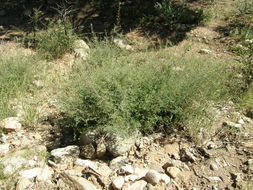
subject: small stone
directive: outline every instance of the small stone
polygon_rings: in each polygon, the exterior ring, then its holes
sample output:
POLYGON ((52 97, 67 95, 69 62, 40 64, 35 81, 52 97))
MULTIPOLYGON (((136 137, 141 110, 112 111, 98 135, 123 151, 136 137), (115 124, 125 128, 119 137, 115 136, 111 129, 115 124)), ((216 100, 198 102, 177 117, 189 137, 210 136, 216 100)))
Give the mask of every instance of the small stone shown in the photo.
POLYGON ((86 159, 94 159, 96 156, 96 151, 93 145, 91 143, 87 145, 80 146, 80 157, 86 159))
POLYGON ((179 168, 175 167, 169 167, 167 168, 167 172, 173 179, 174 177, 174 179, 178 177, 181 172, 181 170, 179 168))
POLYGON ((15 131, 15 132, 19 131, 22 127, 21 123, 20 122, 19 118, 15 117, 10 117, 8 118, 7 118, 0 122, 0 127, 2 127, 5 132, 11 132, 15 131))
POLYGON ((223 180, 219 177, 208 177, 209 181, 221 182, 223 180))
POLYGON ((106 145, 108 152, 112 154, 111 155, 115 157, 124 155, 126 153, 135 145, 135 142, 136 136, 134 136, 127 138, 123 138, 119 136, 115 135, 109 135, 106 140, 107 144, 106 145))
POLYGON ((125 181, 124 178, 125 177, 120 176, 118 177, 117 178, 113 180, 112 185, 112 186, 115 190, 119 190, 122 189, 123 186, 125 181))
POLYGON ((199 53, 204 54, 209 54, 213 51, 206 49, 201 49, 199 52, 199 53))
POLYGON ((82 40, 76 40, 73 45, 75 54, 77 55, 75 56, 82 58, 84 60, 86 59, 90 51, 90 49, 88 45, 82 40))
POLYGON ((36 177, 40 171, 40 168, 35 168, 27 170, 26 170, 19 172, 19 175, 23 177, 24 178, 31 179, 36 177))
POLYGON ((31 183, 30 180, 26 178, 22 177, 23 178, 19 179, 18 184, 17 182, 16 190, 26 190, 31 188, 28 188, 32 185, 32 181, 31 183))
POLYGON ((15 156, 15 157, 8 158, 7 160, 3 161, 3 163, 2 163, 4 167, 3 171, 4 175, 11 175, 26 165, 27 165, 28 161, 25 159, 19 156, 15 156))
POLYGON ((243 119, 240 119, 238 122, 239 124, 244 125, 245 123, 243 119))
POLYGON ((133 174, 134 172, 134 170, 132 166, 130 165, 124 165, 126 166, 122 166, 118 171, 118 174, 123 175, 124 174, 128 175, 129 174, 133 174))
POLYGON ((97 158, 101 158, 105 155, 106 151, 106 146, 103 140, 101 140, 97 142, 96 143, 97 147, 96 145, 96 156, 97 158))
POLYGON ((123 187, 123 190, 145 190, 147 185, 147 182, 143 180, 139 180, 141 181, 137 181, 130 185, 129 183, 127 186, 123 187))
POLYGON ((40 168, 39 172, 36 179, 38 180, 36 181, 47 181, 51 180, 52 176, 53 176, 54 172, 50 167, 46 166, 44 168, 40 168))
POLYGON ((147 182, 153 184, 151 185, 155 185, 158 184, 161 179, 161 177, 159 173, 156 171, 152 170, 148 172, 147 173, 145 176, 145 178, 147 182))
POLYGON ((193 155, 194 154, 190 152, 190 150, 183 148, 180 150, 180 157, 182 161, 186 161, 195 162, 196 161, 196 157, 193 155))
POLYGON ((242 124, 234 123, 235 122, 231 122, 227 121, 229 122, 224 122, 224 126, 225 125, 236 128, 240 129, 242 126, 242 124))
POLYGON ((219 169, 219 168, 217 164, 213 162, 210 164, 210 169, 214 171, 220 170, 219 169))
POLYGON ((57 162, 59 162, 67 157, 72 157, 70 158, 78 157, 80 153, 79 147, 74 145, 70 146, 69 146, 62 148, 55 149, 51 151, 51 154, 57 162))
POLYGON ((0 156, 7 154, 9 151, 9 144, 4 144, 0 145, 0 156))
POLYGON ((160 177, 161 175, 161 181, 165 183, 166 184, 170 183, 171 180, 169 176, 165 174, 161 174, 160 177))
POLYGON ((97 163, 93 162, 94 161, 79 159, 79 158, 75 160, 74 164, 77 166, 81 166, 85 168, 89 167, 93 168, 97 168, 98 167, 97 163))
POLYGON ((82 171, 78 170, 70 169, 72 170, 67 170, 64 172, 68 174, 68 175, 81 177, 82 175, 82 171))
POLYGON ((84 178, 75 176, 74 176, 69 177, 79 185, 77 186, 80 186, 82 190, 98 190, 95 185, 94 186, 91 182, 84 178))
POLYGON ((82 133, 80 137, 79 144, 80 146, 87 145, 93 143, 95 143, 97 137, 95 132, 91 131, 87 131, 83 133, 82 133))
POLYGON ((132 182, 137 180, 140 179, 137 175, 129 175, 124 178, 125 182, 132 182))
POLYGON ((150 169, 153 170, 154 170, 160 173, 164 173, 164 169, 163 168, 160 164, 156 163, 150 163, 149 166, 150 169))
POLYGON ((118 157, 117 157, 112 160, 111 161, 109 165, 112 170, 113 168, 113 170, 121 167, 129 163, 130 162, 128 158, 124 156, 120 156, 118 157))
POLYGON ((141 168, 135 168, 134 174, 138 176, 139 179, 145 177, 149 170, 141 168))

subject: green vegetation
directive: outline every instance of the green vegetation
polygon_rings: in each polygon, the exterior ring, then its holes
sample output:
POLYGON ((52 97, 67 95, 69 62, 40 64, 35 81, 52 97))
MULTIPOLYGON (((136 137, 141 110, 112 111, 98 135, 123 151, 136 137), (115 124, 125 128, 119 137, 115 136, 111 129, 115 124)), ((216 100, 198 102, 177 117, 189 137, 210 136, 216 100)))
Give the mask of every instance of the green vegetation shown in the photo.
POLYGON ((74 41, 78 38, 75 32, 74 31, 72 24, 67 20, 57 24, 53 23, 49 24, 46 30, 43 31, 35 37, 36 46, 35 46, 38 52, 46 58, 52 60, 50 59, 55 59, 60 58, 67 52, 71 53, 72 52, 74 47, 73 48, 74 41))
POLYGON ((27 92, 30 87, 34 74, 35 70, 34 69, 36 65, 36 56, 26 56, 21 52, 17 51, 10 53, 5 51, 1 49, 0 58, 0 119, 2 119, 9 116, 13 116, 13 111, 11 107, 11 101, 12 101, 19 96, 21 96, 27 92))
POLYGON ((229 89, 226 84, 230 74, 228 69, 231 65, 215 62, 210 59, 202 59, 191 57, 174 57, 167 52, 162 50, 157 54, 154 52, 149 52, 138 54, 131 54, 120 50, 108 42, 106 43, 96 43, 88 60, 77 64, 70 78, 70 81, 65 90, 65 98, 63 99, 64 109, 71 120, 75 125, 74 127, 76 131, 81 131, 91 127, 101 131, 114 132, 126 134, 133 131, 138 130, 144 133, 148 133, 161 127, 171 127, 172 124, 182 120, 190 113, 194 115, 194 109, 190 108, 197 102, 201 104, 211 100, 217 100, 226 99, 229 89))

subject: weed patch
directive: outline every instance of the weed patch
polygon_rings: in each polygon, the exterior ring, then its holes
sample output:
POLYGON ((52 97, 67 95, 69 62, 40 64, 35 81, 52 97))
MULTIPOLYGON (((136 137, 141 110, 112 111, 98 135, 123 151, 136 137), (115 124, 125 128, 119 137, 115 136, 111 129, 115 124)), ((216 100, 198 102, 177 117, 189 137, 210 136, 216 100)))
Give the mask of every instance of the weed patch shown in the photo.
POLYGON ((231 74, 226 64, 213 62, 212 60, 200 59, 192 57, 175 57, 169 54, 165 51, 160 51, 159 55, 148 52, 137 55, 124 52, 115 47, 109 43, 97 43, 94 48, 88 60, 77 65, 70 77, 70 81, 65 90, 65 96, 62 101, 65 112, 73 123, 72 127, 78 132, 80 132, 88 128, 94 128, 98 131, 104 131, 116 133, 128 134, 134 131, 138 130, 144 133, 149 133, 162 127, 171 127, 173 123, 180 121, 187 115, 186 112, 190 113, 194 109, 187 109, 195 102, 203 103, 212 100, 222 99, 228 98, 229 89, 226 85, 226 81, 231 74))

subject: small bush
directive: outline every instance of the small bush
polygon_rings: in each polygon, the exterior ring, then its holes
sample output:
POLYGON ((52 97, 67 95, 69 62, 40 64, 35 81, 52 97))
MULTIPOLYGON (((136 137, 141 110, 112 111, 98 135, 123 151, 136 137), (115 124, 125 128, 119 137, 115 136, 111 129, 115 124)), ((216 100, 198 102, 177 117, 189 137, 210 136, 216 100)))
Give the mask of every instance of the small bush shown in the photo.
POLYGON ((55 59, 59 58, 63 55, 68 52, 72 52, 74 47, 73 46, 74 42, 77 38, 77 36, 74 31, 72 24, 68 21, 64 21, 63 23, 59 23, 55 24, 51 23, 46 30, 36 36, 36 47, 39 53, 46 57, 48 59, 55 59))
POLYGON ((184 119, 185 110, 190 107, 195 101, 202 102, 224 98, 228 91, 225 82, 229 74, 226 69, 226 65, 222 63, 218 63, 206 60, 202 60, 192 57, 182 58, 174 57, 163 50, 158 56, 151 53, 144 53, 140 55, 132 55, 121 51, 109 43, 104 43, 96 45, 87 62, 78 64, 71 77, 70 81, 65 90, 65 96, 62 101, 64 109, 67 115, 76 124, 71 126, 76 130, 80 132, 88 128, 94 128, 97 130, 125 134, 138 130, 144 133, 148 133, 160 127, 169 127, 173 123, 184 119))

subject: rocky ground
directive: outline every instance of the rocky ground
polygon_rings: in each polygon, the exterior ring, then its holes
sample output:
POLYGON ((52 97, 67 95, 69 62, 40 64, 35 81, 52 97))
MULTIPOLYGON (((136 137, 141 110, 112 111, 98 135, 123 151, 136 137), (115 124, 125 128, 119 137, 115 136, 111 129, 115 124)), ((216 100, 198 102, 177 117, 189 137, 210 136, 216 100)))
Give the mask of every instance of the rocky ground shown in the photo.
POLYGON ((214 130, 211 137, 205 141, 197 144, 191 141, 181 132, 174 131, 169 136, 165 136, 161 133, 148 136, 142 136, 137 133, 135 137, 125 140, 115 136, 109 136, 98 137, 92 132, 84 133, 80 138, 78 143, 74 145, 69 145, 61 148, 57 147, 57 139, 49 140, 48 135, 44 131, 50 131, 51 125, 43 126, 44 130, 33 131, 25 129, 18 118, 7 118, 0 123, 4 130, 0 140, 1 168, 2 168, 1 177, 8 176, 1 180, 1 189, 16 189, 20 190, 29 189, 82 189, 86 190, 105 189, 123 190, 182 189, 196 190, 209 189, 252 189, 253 156, 252 151, 253 143, 252 132, 253 120, 242 113, 232 104, 226 106, 220 105, 213 106, 213 112, 216 116, 215 122, 211 128, 214 130))
MULTIPOLYGON (((253 189, 253 114, 240 109, 231 102, 224 104, 210 104, 210 116, 212 120, 211 125, 201 129, 201 133, 196 134, 201 141, 194 141, 186 135, 186 127, 179 130, 173 130, 165 134, 159 133, 148 136, 143 136, 139 134, 127 139, 123 139, 116 135, 97 136, 91 131, 84 133, 77 142, 73 142, 66 137, 62 138, 55 129, 54 122, 46 122, 40 123, 34 128, 28 128, 22 118, 22 112, 15 117, 7 118, 0 122, 0 127, 4 129, 0 137, 0 189, 7 190, 11 189, 22 190, 58 189, 89 190, 103 189, 122 190, 220 190, 242 189, 247 190, 253 189)), ((236 58, 228 52, 224 44, 226 40, 218 29, 225 24, 215 19, 206 26, 196 28, 187 34, 187 38, 175 46, 168 48, 169 52, 177 55, 186 54, 210 57, 230 61, 236 58)), ((44 81, 35 81, 37 86, 43 88, 37 96, 48 97, 43 101, 42 117, 47 118, 54 117, 56 111, 54 107, 54 89, 45 89, 44 81)), ((54 76, 59 75, 65 76, 75 57, 71 55, 56 64, 52 63, 54 69, 50 70, 54 76)), ((148 40, 141 36, 135 31, 126 35, 133 41, 139 41, 141 46, 148 40)), ((133 51, 133 47, 125 43, 120 39, 113 40, 119 47, 133 51)), ((76 52, 80 58, 87 55, 80 50, 76 52)))

